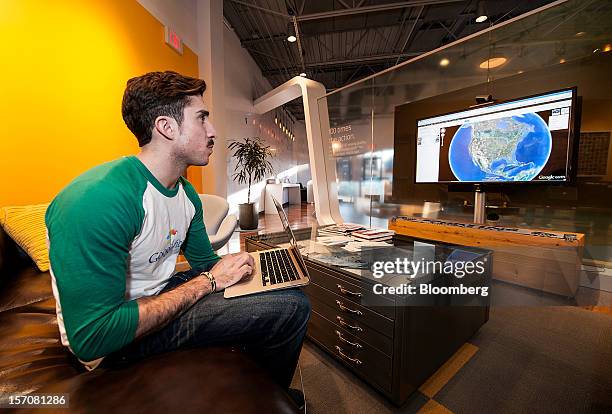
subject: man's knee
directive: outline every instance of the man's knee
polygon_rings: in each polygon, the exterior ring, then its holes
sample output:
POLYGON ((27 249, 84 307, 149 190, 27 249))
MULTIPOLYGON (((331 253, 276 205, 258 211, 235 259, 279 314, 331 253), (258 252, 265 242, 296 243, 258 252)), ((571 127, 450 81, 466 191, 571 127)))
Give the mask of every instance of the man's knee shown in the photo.
POLYGON ((299 328, 305 327, 310 317, 311 311, 311 305, 307 296, 299 289, 287 289, 274 292, 272 293, 276 298, 279 309, 283 317, 287 319, 287 322, 292 324, 299 328))
POLYGON ((305 324, 309 320, 311 312, 311 304, 307 296, 299 289, 292 289, 291 291, 294 295, 294 299, 296 303, 296 318, 304 322, 305 324))

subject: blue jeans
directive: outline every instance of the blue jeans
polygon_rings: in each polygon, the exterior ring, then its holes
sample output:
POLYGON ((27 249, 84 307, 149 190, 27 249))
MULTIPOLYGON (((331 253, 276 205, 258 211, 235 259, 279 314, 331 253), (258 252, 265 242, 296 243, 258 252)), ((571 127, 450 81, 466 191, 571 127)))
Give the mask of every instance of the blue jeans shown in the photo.
MULTIPOLYGON (((297 363, 306 331, 311 309, 309 300, 300 290, 294 288, 229 299, 224 299, 222 291, 205 296, 174 320, 160 330, 139 339, 122 349, 108 356, 104 361, 105 366, 135 362, 145 357, 181 348, 217 346, 236 346, 245 350, 286 390, 290 385, 297 363)), ((161 293, 172 289, 198 275, 199 271, 191 270, 186 272, 179 272, 174 275, 161 293)))

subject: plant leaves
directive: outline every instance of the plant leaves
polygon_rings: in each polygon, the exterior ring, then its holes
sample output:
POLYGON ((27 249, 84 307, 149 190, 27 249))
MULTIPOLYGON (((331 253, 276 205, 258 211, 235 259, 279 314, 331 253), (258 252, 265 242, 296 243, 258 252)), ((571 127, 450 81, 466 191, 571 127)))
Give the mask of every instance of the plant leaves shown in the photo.
POLYGON ((248 184, 250 192, 251 183, 260 181, 268 175, 274 174, 273 167, 269 160, 274 156, 270 150, 270 146, 266 146, 263 140, 259 137, 248 137, 241 140, 231 140, 227 148, 233 151, 233 156, 236 160, 235 172, 231 177, 240 184, 248 184))

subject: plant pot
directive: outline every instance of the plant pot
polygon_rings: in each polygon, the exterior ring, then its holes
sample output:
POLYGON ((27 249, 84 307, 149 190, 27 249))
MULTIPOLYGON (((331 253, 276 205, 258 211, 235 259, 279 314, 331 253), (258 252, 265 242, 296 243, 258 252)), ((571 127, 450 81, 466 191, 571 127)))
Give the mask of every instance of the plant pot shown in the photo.
POLYGON ((497 213, 488 213, 486 219, 486 224, 491 226, 495 226, 499 223, 500 217, 497 213))
POLYGON ((245 203, 243 204, 239 204, 239 225, 242 230, 253 230, 258 228, 258 215, 255 208, 255 203, 245 203))

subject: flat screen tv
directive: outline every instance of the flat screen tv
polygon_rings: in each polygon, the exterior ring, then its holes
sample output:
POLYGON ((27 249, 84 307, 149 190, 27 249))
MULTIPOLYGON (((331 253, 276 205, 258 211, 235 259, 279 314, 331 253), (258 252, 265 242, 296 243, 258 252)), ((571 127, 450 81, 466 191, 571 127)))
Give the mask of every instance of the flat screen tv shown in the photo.
POLYGON ((466 110, 417 120, 416 153, 416 183, 492 183, 499 184, 527 182, 569 182, 572 174, 572 155, 575 115, 576 87, 545 93, 503 102, 474 107, 466 110))

